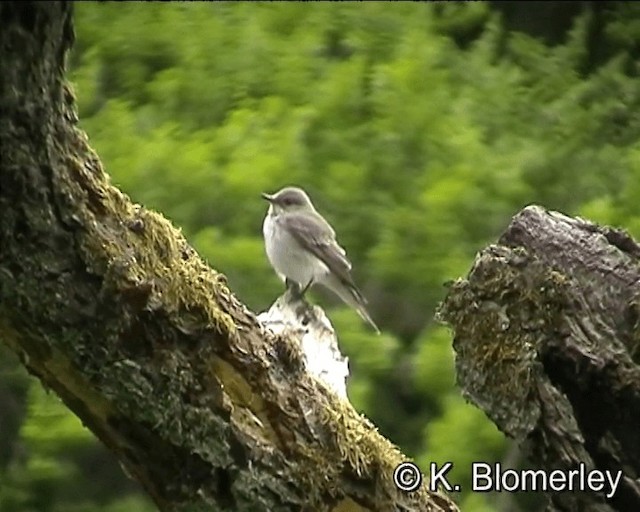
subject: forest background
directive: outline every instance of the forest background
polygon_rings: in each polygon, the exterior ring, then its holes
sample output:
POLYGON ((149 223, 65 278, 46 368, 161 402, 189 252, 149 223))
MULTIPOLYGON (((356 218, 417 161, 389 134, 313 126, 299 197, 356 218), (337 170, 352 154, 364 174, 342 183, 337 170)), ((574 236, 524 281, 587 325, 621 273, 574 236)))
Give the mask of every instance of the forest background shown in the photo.
MULTIPOLYGON (((302 185, 338 232, 382 334, 375 338, 356 315, 326 294, 314 291, 309 295, 326 309, 352 366, 349 393, 352 403, 426 470, 430 461, 456 463, 451 477, 467 488, 471 461, 502 462, 510 467, 527 466, 526 458, 456 389, 450 331, 433 320, 445 283, 467 273, 477 251, 496 239, 516 212, 532 203, 627 229, 638 240, 640 233, 640 2, 474 2, 470 3, 264 3, 77 3, 75 9, 77 39, 69 64, 77 96, 81 123, 115 184, 141 204, 161 212, 175 223, 212 267, 224 273, 237 296, 257 313, 267 309, 283 288, 266 261, 260 228, 267 206, 259 196, 288 184, 302 185)), ((0 512, 148 512, 155 508, 113 458, 65 407, 22 369, 16 358, 0 345, 0 512)), ((465 512, 540 511, 540 495, 475 494, 464 491, 455 496, 465 512)))

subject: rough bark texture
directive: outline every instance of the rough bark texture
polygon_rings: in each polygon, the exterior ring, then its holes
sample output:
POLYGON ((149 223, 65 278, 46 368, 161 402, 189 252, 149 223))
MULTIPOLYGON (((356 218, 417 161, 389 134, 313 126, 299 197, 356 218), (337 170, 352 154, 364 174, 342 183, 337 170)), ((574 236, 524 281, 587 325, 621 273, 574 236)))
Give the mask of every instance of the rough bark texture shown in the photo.
POLYGON ((453 327, 458 381, 467 397, 485 411, 501 430, 521 443, 529 454, 532 466, 548 469, 574 469, 581 461, 589 468, 623 470, 623 478, 617 493, 609 500, 597 493, 558 493, 550 495, 550 510, 569 511, 638 511, 640 506, 640 247, 624 232, 599 226, 533 206, 525 209, 514 218, 497 245, 488 247, 479 254, 468 277, 453 284, 438 314, 453 327))
POLYGON ((73 96, 64 81, 64 58, 73 41, 71 4, 54 2, 35 3, 0 3, 0 340, 21 355, 26 367, 57 393, 142 484, 161 510, 271 511, 290 510, 458 510, 448 498, 421 490, 408 494, 394 490, 392 470, 405 457, 350 406, 304 372, 299 348, 291 340, 264 332, 254 316, 229 291, 222 276, 205 265, 176 230, 159 215, 133 204, 111 184, 76 123, 73 96))

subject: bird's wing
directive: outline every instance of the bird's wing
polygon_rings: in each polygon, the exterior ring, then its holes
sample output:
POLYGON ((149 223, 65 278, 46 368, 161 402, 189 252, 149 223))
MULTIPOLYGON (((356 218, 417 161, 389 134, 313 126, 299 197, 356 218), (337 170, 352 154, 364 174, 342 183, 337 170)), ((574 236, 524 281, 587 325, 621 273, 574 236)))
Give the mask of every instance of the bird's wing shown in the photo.
POLYGON ((354 285, 350 275, 351 265, 343 248, 336 242, 334 229, 319 215, 305 212, 292 212, 282 217, 282 225, 299 244, 318 258, 338 277, 348 284, 354 285))

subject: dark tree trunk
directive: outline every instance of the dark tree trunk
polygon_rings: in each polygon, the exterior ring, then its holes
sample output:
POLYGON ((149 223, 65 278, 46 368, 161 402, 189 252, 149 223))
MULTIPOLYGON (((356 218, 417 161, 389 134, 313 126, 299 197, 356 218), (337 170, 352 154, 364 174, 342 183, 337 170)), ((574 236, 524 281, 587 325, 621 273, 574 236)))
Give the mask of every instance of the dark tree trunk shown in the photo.
POLYGON ((74 99, 64 79, 64 58, 73 42, 72 3, 0 3, 0 340, 20 355, 28 369, 58 394, 146 489, 161 510, 274 511, 287 510, 458 510, 448 498, 428 492, 425 486, 412 495, 396 491, 392 482, 393 469, 404 457, 348 404, 339 399, 302 370, 300 350, 294 342, 265 333, 254 317, 228 290, 224 277, 205 265, 171 224, 159 215, 134 204, 111 184, 82 132, 76 126, 74 99))
POLYGON ((550 493, 551 511, 639 511, 640 506, 640 248, 626 233, 546 211, 538 207, 528 207, 515 217, 497 245, 489 247, 479 254, 468 277, 454 283, 438 314, 453 327, 458 381, 467 397, 485 411, 502 431, 522 444, 534 466, 546 469, 575 469, 582 462, 585 467, 624 472, 618 490, 609 500, 600 493, 550 493))

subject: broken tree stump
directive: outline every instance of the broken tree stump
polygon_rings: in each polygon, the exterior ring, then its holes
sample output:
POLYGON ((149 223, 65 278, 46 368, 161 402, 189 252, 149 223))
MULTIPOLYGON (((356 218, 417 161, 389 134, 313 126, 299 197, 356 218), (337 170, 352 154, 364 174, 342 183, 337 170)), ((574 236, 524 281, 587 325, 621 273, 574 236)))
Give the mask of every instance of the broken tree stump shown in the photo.
POLYGON ((468 276, 453 283, 438 312, 438 318, 453 327, 457 378, 466 398, 481 408, 500 430, 520 444, 532 464, 549 472, 556 469, 569 470, 584 464, 585 468, 624 472, 615 495, 609 497, 597 492, 549 493, 549 510, 568 511, 638 511, 640 506, 640 247, 626 232, 531 206, 516 215, 499 241, 479 253, 468 276))

